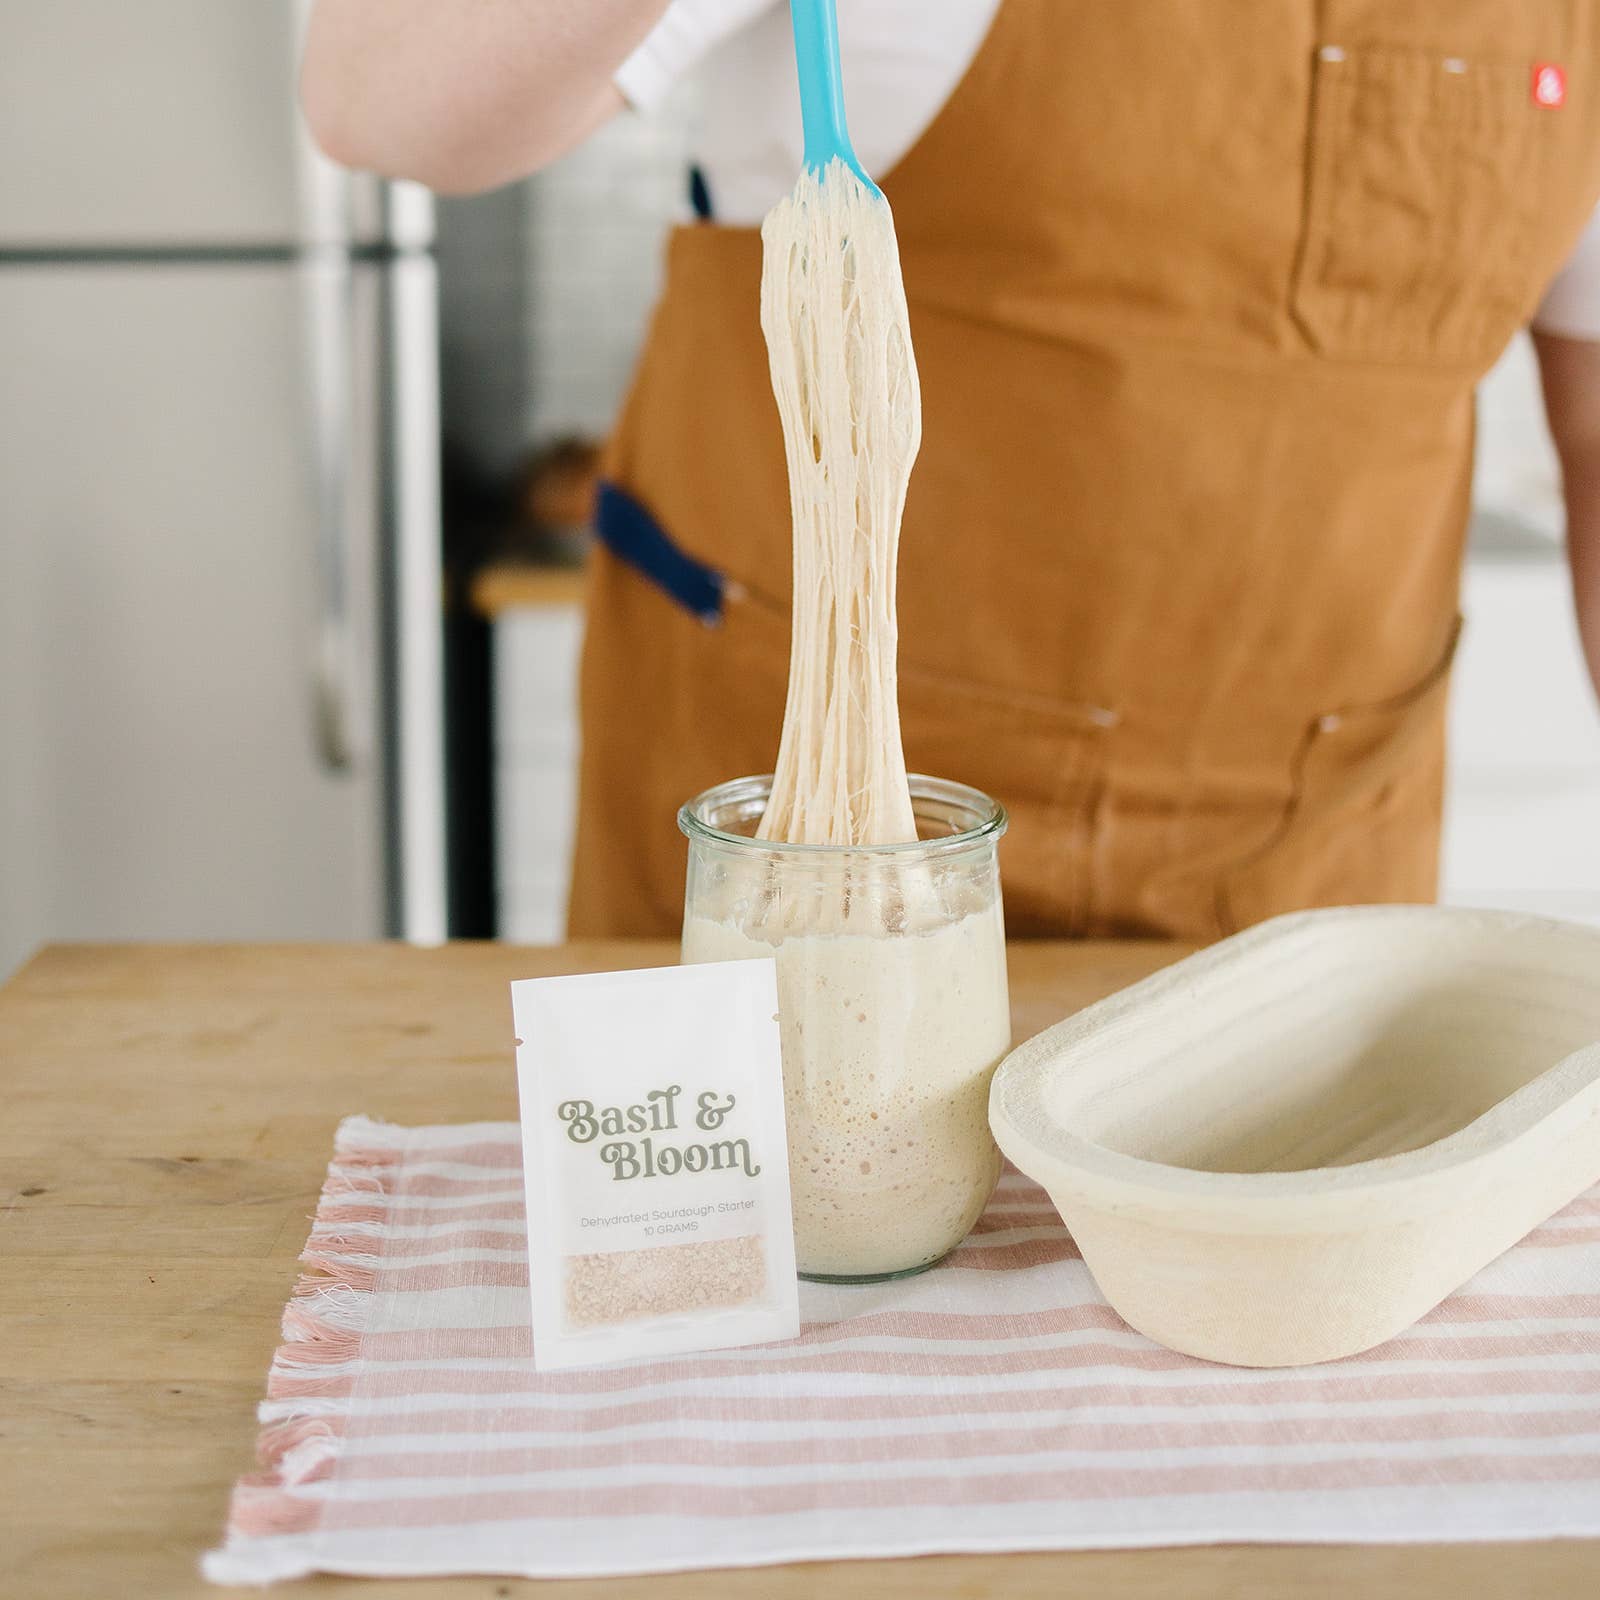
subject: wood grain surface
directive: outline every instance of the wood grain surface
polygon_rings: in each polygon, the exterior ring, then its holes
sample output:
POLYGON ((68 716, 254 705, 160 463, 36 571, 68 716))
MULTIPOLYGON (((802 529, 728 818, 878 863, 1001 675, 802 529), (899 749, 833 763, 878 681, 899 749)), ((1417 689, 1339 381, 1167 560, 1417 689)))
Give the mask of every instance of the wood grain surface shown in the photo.
MULTIPOLYGON (((588 944, 565 948, 342 946, 70 946, 45 950, 0 993, 0 1595, 21 1600, 172 1600, 217 1592, 198 1578, 197 1556, 219 1539, 231 1480, 251 1467, 255 1408, 339 1118, 355 1111, 410 1124, 516 1116, 507 982, 519 976, 667 963, 668 945, 588 944)), ((359 1594, 363 1600, 495 1600, 536 1594, 551 1600, 796 1600, 812 1596, 1126 1600, 1260 1600, 1280 1596, 1487 1600, 1600 1595, 1600 1543, 1572 1542, 1439 1547, 1235 1547, 836 1563, 626 1580, 308 1580, 273 1592, 359 1594)), ((1014 946, 1012 972, 1018 1037, 1174 958, 1176 946, 1090 943, 1014 946)))
POLYGON ((528 563, 504 563, 483 568, 473 577, 470 596, 473 609, 491 621, 506 611, 519 609, 581 606, 586 599, 587 577, 583 567, 540 566, 528 563))

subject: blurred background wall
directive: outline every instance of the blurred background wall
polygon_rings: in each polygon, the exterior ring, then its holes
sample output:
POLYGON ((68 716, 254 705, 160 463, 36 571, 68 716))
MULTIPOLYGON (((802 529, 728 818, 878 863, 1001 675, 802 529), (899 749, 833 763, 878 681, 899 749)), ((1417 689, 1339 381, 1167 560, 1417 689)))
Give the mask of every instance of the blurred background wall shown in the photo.
MULTIPOLYGON (((346 177, 315 157, 298 128, 293 87, 299 7, 289 0, 0 0, 0 868, 0 975, 46 938, 560 937, 574 805, 575 679, 594 454, 618 403, 656 290, 663 230, 684 214, 692 95, 650 118, 626 117, 544 175, 485 197, 437 202, 419 190, 346 177)), ((1518 340, 1483 391, 1477 514, 1464 599, 1469 621, 1456 683, 1445 873, 1447 898, 1600 918, 1600 718, 1580 665, 1560 549, 1561 504, 1530 351, 1518 340)))

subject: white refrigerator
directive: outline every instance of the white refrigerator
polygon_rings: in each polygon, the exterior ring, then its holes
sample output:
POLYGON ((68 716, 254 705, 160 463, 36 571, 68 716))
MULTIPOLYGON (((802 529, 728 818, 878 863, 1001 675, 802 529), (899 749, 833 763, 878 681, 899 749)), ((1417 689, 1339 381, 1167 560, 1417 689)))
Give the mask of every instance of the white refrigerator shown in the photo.
POLYGON ((301 7, 286 0, 0 0, 0 810, 0 978, 44 939, 443 937, 446 913, 442 707, 436 300, 431 201, 425 191, 344 176, 314 155, 297 119, 294 80, 301 7))

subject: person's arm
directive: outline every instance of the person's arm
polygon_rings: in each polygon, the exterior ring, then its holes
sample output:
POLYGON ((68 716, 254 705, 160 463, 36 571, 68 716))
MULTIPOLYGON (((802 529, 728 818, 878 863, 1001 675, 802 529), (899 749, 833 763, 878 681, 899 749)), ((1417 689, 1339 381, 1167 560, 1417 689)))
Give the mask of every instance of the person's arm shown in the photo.
POLYGON ((1534 317, 1532 333, 1539 360, 1548 421, 1561 464, 1567 519, 1567 544, 1577 615, 1591 680, 1600 695, 1600 209, 1596 210, 1564 267, 1547 292, 1534 317))
POLYGON ((301 79, 301 102, 313 135, 324 152, 343 165, 417 180, 448 194, 482 190, 525 176, 579 143, 625 104, 612 76, 666 10, 667 0, 316 0, 306 36, 301 79))
POLYGON ((1547 414, 1561 464, 1567 520, 1567 547, 1579 627, 1592 682, 1600 695, 1600 340, 1564 337, 1535 328, 1534 341, 1538 352, 1547 414))

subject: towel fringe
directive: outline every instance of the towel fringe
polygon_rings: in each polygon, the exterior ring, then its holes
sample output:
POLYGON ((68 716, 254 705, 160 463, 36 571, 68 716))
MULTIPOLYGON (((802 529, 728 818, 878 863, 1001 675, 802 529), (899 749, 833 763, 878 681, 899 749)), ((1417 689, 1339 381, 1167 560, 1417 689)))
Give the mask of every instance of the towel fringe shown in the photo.
POLYGON ((343 1227, 359 1224, 382 1224, 387 1218, 386 1206, 354 1203, 336 1196, 326 1209, 330 1223, 343 1227))
POLYGON ((370 1292, 375 1285, 377 1258, 375 1254, 350 1255, 334 1254, 319 1249, 314 1251, 309 1249, 301 1255, 301 1260, 309 1264, 313 1271, 302 1275, 294 1291, 295 1296, 309 1297, 327 1291, 330 1285, 344 1286, 360 1293, 370 1292))
POLYGON ((257 1458, 263 1468, 277 1473, 284 1482, 296 1481, 287 1463, 302 1458, 297 1454, 313 1443, 326 1444, 337 1454, 337 1442, 343 1439, 346 1418, 334 1415, 303 1415, 268 1425, 262 1429, 257 1442, 257 1458))
POLYGON ((385 1230, 381 1218, 355 1219, 342 1217, 332 1224, 317 1220, 313 1228, 310 1241, 320 1247, 353 1248, 382 1236, 385 1230))
POLYGON ((392 1165, 398 1151, 383 1147, 364 1149, 346 1147, 335 1150, 338 1164, 347 1169, 381 1168, 392 1165))
POLYGON ((327 1368, 357 1359, 372 1305, 379 1255, 372 1247, 381 1236, 407 1132, 401 1128, 361 1116, 345 1119, 335 1134, 335 1162, 330 1166, 300 1261, 303 1266, 282 1317, 282 1342, 269 1369, 256 1455, 264 1470, 240 1481, 233 1494, 226 1546, 206 1559, 207 1572, 231 1572, 254 1563, 245 1546, 260 1536, 311 1533, 319 1526, 326 1499, 309 1488, 332 1477, 343 1449, 348 1417, 348 1399, 307 1393, 307 1375, 328 1376, 327 1368))
POLYGON ((382 1181, 376 1171, 356 1172, 342 1166, 330 1169, 329 1177, 323 1188, 323 1197, 359 1195, 368 1200, 384 1193, 382 1181))
POLYGON ((264 1399, 257 1405, 257 1419, 264 1424, 276 1424, 304 1417, 333 1417, 342 1421, 349 1409, 345 1398, 297 1397, 291 1399, 264 1399))
POLYGON ((348 1150, 364 1151, 384 1147, 397 1155, 407 1144, 411 1130, 404 1126, 358 1114, 344 1118, 335 1132, 334 1148, 337 1155, 348 1150))
POLYGON ((283 1334, 286 1342, 313 1342, 338 1338, 342 1334, 357 1332, 365 1320, 366 1308, 361 1297, 363 1292, 352 1284, 331 1279, 318 1268, 315 1273, 304 1274, 297 1282, 283 1316, 283 1334))
POLYGON ((241 1482, 234 1491, 230 1507, 229 1545, 239 1539, 271 1535, 312 1532, 316 1527, 323 1511, 322 1501, 294 1494, 282 1488, 241 1482))
POLYGON ((276 1471, 283 1485, 294 1485, 323 1481, 332 1476, 335 1464, 342 1450, 344 1440, 331 1436, 312 1436, 286 1451, 279 1458, 276 1471))

